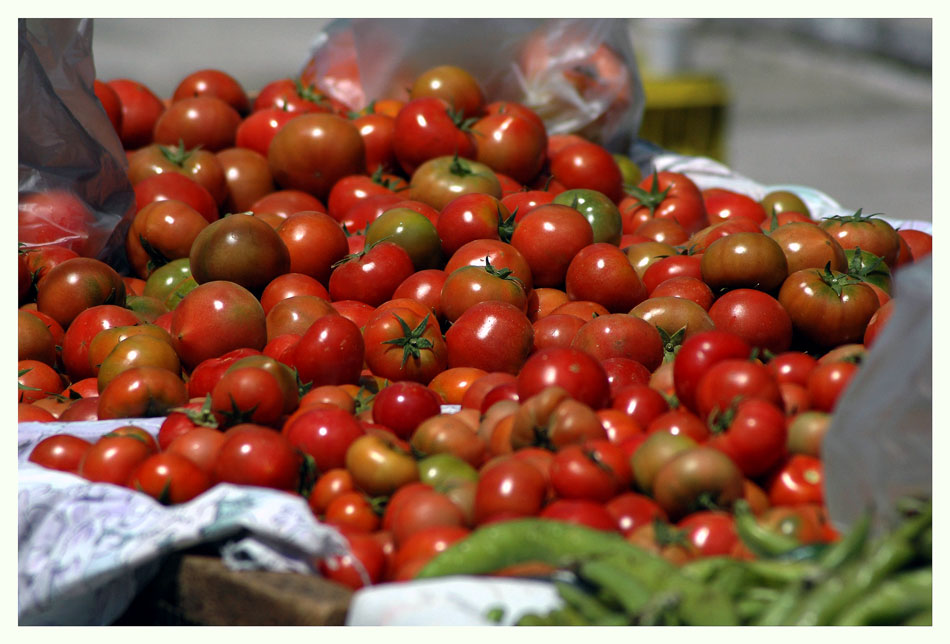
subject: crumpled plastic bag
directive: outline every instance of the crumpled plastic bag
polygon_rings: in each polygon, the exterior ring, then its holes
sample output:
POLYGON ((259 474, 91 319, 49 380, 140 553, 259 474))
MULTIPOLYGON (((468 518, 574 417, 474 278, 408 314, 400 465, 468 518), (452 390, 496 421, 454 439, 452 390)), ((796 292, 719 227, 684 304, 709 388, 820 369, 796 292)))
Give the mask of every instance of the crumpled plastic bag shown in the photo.
POLYGON ((374 99, 391 98, 406 100, 413 80, 422 72, 439 65, 455 65, 464 68, 478 80, 487 97, 524 103, 542 116, 549 134, 578 133, 615 151, 627 151, 640 127, 645 99, 626 20, 620 19, 343 19, 332 22, 316 38, 300 78, 357 111, 374 99))
POLYGON ((107 625, 115 621, 159 570, 165 555, 203 543, 222 543, 221 558, 231 569, 285 571, 316 574, 315 561, 319 558, 348 552, 347 542, 335 528, 318 523, 303 498, 275 490, 246 486, 219 484, 189 502, 166 507, 144 494, 111 484, 89 482, 77 476, 40 467, 27 460, 30 453, 39 440, 62 431, 93 440, 119 425, 134 424, 155 433, 164 419, 148 418, 88 422, 19 423, 18 430, 18 615, 19 625, 107 625))
POLYGON ((840 530, 854 523, 867 507, 873 510, 873 530, 881 533, 899 522, 896 504, 904 496, 932 496, 932 390, 933 378, 932 261, 929 257, 896 271, 894 292, 896 304, 890 319, 868 352, 865 360, 840 400, 822 445, 822 458, 824 463, 826 504, 833 524, 840 530))
POLYGON ((93 90, 95 72, 92 54, 92 19, 19 19, 18 24, 18 102, 19 106, 18 187, 20 197, 19 238, 27 247, 58 243, 70 247, 81 255, 98 258, 119 269, 127 266, 123 240, 134 211, 134 193, 126 175, 127 161, 120 140, 93 90), (33 196, 52 193, 58 202, 55 210, 48 209, 44 203, 34 202, 33 196), (63 204, 72 202, 65 212, 63 204))

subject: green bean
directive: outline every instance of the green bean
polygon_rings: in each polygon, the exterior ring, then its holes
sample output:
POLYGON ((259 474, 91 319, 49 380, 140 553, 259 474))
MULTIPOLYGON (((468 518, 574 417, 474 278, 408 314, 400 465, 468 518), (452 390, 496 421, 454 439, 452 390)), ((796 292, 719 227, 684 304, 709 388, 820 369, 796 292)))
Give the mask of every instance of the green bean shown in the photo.
POLYGON ((859 626, 866 625, 897 625, 907 618, 932 607, 932 568, 924 568, 902 573, 884 581, 871 592, 858 599, 855 603, 840 613, 833 623, 839 625, 859 626))
POLYGON ((571 607, 576 610, 587 620, 591 622, 595 622, 605 618, 613 612, 593 597, 573 584, 559 581, 555 583, 555 588, 562 599, 571 607))
POLYGON ((904 626, 933 626, 932 615, 932 609, 928 609, 917 613, 906 619, 900 624, 904 626))
POLYGON ((751 622, 763 613, 765 608, 769 605, 769 602, 753 598, 742 598, 736 604, 736 613, 740 621, 744 624, 751 622))
POLYGON ((579 611, 570 606, 563 606, 552 611, 550 615, 553 620, 554 625, 565 626, 587 626, 592 625, 590 621, 585 618, 579 611))
POLYGON ((773 603, 769 605, 766 611, 754 620, 753 624, 760 626, 777 626, 785 624, 807 592, 808 584, 805 580, 795 583, 788 587, 773 603))
POLYGON ((596 585, 621 607, 627 616, 636 617, 650 599, 652 594, 651 589, 636 577, 602 560, 590 560, 581 564, 579 571, 582 578, 596 585))
POLYGON ((728 568, 734 567, 739 564, 739 561, 731 557, 725 556, 711 556, 691 560, 682 565, 679 570, 681 574, 699 581, 706 581, 713 578, 721 571, 728 568))
POLYGON ((683 590, 677 610, 678 614, 684 624, 694 626, 735 626, 741 624, 735 608, 730 598, 709 588, 700 588, 696 590, 683 590))
POLYGON ((932 527, 927 527, 916 541, 918 555, 925 559, 927 561, 932 561, 932 527))
POLYGON ((789 552, 802 545, 798 540, 792 537, 775 532, 759 524, 749 507, 748 503, 744 501, 737 501, 734 506, 735 524, 736 532, 743 542, 752 552, 761 557, 771 557, 789 552))
POLYGON ((810 561, 759 560, 758 560, 743 562, 749 573, 757 583, 765 584, 771 586, 785 587, 789 584, 814 576, 821 570, 818 564, 810 561))
POLYGON ((828 548, 822 555, 819 560, 820 565, 826 569, 835 570, 862 553, 867 543, 870 530, 872 514, 870 510, 866 510, 843 538, 828 548))

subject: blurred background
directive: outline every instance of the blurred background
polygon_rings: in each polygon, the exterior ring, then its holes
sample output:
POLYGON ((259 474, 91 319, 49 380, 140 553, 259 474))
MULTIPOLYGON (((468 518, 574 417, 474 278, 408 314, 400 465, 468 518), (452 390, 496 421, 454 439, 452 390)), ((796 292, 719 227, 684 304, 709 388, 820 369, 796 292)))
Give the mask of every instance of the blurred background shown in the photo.
MULTIPOLYGON (((629 31, 644 83, 647 106, 640 135, 677 152, 710 156, 762 184, 804 184, 827 193, 845 207, 905 220, 932 220, 932 20, 926 19, 676 19, 628 19, 629 31)), ((106 80, 123 77, 142 81, 160 96, 170 96, 181 77, 200 68, 217 67, 235 76, 250 93, 275 79, 298 75, 307 59, 311 44, 328 19, 95 19, 93 49, 97 77, 106 80)))

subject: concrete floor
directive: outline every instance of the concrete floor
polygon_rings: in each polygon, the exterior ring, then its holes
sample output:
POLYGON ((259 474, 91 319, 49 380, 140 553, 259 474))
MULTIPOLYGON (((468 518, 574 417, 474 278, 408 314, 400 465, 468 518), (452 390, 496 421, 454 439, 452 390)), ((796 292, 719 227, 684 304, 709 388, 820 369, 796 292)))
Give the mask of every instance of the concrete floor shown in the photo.
MULTIPOLYGON (((896 219, 932 220, 932 101, 930 72, 853 50, 840 49, 753 22, 704 20, 689 40, 690 48, 687 64, 693 69, 714 74, 724 82, 730 95, 727 136, 727 163, 737 171, 764 184, 781 183, 807 185, 822 190, 846 207, 881 213, 896 219)), ((93 50, 99 78, 130 77, 145 83, 160 95, 168 96, 185 73, 204 67, 218 67, 232 74, 250 91, 272 80, 296 74, 306 60, 310 43, 327 20, 167 19, 97 19, 94 24, 93 50)), ((630 21, 637 54, 643 58, 641 47, 649 20, 630 21)))

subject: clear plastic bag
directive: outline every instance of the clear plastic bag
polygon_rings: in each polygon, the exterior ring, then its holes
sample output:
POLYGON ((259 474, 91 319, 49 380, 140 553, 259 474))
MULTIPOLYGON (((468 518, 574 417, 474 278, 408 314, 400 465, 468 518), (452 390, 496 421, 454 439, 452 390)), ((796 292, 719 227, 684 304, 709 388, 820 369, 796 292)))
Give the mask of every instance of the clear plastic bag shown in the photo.
POLYGON ((437 65, 457 65, 467 70, 478 80, 486 94, 496 100, 509 100, 527 104, 544 119, 549 134, 578 133, 615 151, 628 151, 639 128, 644 106, 644 96, 626 19, 348 19, 334 21, 317 36, 301 76, 306 84, 314 83, 320 90, 358 110, 374 99, 391 98, 406 100, 414 77, 437 65))
POLYGON ((19 147, 18 151, 19 239, 27 247, 56 243, 65 245, 85 256, 96 257, 119 268, 125 266, 124 235, 134 210, 134 193, 126 175, 127 160, 119 138, 94 93, 95 70, 92 55, 92 21, 88 19, 20 19, 18 25, 18 59, 19 147))

